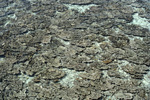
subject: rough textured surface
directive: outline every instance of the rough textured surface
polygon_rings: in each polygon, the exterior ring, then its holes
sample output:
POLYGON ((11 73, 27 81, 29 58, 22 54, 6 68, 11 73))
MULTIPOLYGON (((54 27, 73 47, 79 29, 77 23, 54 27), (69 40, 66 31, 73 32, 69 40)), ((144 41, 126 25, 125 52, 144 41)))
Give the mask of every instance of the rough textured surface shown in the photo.
POLYGON ((42 100, 150 100, 150 24, 150 4, 149 0, 0 0, 0 100, 35 100, 33 99, 42 100))

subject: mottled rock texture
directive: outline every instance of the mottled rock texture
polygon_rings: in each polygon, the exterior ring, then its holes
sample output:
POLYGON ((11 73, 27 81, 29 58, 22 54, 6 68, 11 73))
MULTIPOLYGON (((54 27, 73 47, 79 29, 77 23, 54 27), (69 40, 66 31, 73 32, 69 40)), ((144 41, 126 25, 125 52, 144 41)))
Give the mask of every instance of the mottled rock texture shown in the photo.
POLYGON ((150 78, 149 76, 150 64, 150 2, 147 0, 0 0, 0 100, 79 100, 150 100, 150 78))

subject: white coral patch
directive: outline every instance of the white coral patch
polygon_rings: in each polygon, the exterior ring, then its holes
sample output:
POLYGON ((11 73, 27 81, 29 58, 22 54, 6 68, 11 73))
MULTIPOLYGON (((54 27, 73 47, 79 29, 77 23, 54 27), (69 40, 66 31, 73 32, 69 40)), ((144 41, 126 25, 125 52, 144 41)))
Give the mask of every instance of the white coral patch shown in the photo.
POLYGON ((147 73, 149 74, 144 75, 144 79, 142 81, 144 85, 145 86, 150 88, 150 72, 147 73))
POLYGON ((23 75, 19 75, 20 80, 24 82, 22 83, 26 83, 27 84, 31 81, 33 81, 31 80, 35 77, 30 77, 27 75, 21 74, 23 75))
POLYGON ((98 6, 94 4, 84 5, 76 5, 66 4, 64 5, 70 9, 72 9, 76 10, 81 13, 85 12, 85 11, 90 9, 90 7, 94 6, 98 6))
POLYGON ((66 75, 60 82, 60 84, 64 85, 62 86, 66 86, 73 87, 74 85, 74 80, 79 77, 79 74, 84 72, 78 72, 74 70, 70 70, 66 68, 63 68, 62 71, 63 71, 67 74, 66 75))
POLYGON ((146 28, 150 30, 150 24, 148 20, 148 19, 140 17, 138 13, 135 13, 133 16, 134 20, 133 18, 132 24, 138 25, 144 28, 146 28))

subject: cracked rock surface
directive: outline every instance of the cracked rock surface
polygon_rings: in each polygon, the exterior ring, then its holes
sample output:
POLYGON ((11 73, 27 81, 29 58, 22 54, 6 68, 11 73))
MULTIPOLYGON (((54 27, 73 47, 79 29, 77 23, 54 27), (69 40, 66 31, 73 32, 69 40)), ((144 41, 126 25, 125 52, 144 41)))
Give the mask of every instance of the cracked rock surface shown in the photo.
POLYGON ((0 100, 76 100, 150 100, 150 0, 0 0, 0 100))

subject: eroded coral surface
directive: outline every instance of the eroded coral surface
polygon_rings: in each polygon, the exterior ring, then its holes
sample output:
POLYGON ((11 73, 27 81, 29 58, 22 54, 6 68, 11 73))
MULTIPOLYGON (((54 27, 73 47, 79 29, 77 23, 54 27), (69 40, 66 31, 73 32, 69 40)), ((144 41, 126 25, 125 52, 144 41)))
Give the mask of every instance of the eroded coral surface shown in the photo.
POLYGON ((0 100, 79 100, 150 100, 150 5, 149 0, 73 0, 0 0, 0 100))

